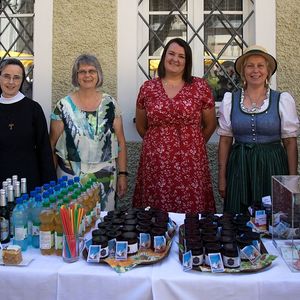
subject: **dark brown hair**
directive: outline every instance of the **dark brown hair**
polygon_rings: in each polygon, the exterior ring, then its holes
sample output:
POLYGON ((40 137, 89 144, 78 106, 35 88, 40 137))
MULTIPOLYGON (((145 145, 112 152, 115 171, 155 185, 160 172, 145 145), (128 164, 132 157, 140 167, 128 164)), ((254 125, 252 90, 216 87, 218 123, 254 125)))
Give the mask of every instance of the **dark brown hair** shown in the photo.
POLYGON ((183 76, 183 80, 188 83, 192 83, 192 51, 188 43, 182 39, 180 38, 174 38, 169 41, 164 48, 158 68, 158 75, 160 78, 164 78, 166 74, 165 75, 166 72, 164 64, 166 53, 169 47, 172 43, 175 43, 184 48, 185 56, 185 66, 183 76))

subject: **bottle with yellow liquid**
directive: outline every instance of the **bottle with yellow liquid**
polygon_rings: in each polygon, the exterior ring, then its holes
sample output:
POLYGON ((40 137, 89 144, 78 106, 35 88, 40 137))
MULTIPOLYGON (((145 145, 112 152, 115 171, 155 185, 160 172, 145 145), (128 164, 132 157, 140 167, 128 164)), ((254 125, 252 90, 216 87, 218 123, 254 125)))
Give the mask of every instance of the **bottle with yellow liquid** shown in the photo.
POLYGON ((42 254, 45 255, 50 255, 54 253, 54 221, 55 215, 54 210, 50 208, 50 204, 48 201, 43 203, 43 208, 40 214, 40 249, 42 254))

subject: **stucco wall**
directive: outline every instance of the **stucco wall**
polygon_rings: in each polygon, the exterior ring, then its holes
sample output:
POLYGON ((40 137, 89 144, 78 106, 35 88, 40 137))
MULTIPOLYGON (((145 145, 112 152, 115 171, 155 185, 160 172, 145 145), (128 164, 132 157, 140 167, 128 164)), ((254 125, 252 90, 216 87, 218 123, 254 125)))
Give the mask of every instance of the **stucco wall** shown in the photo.
POLYGON ((299 82, 300 66, 300 61, 299 57, 300 49, 300 23, 297 21, 300 14, 299 0, 292 0, 288 1, 282 0, 276 0, 277 28, 276 45, 278 65, 277 78, 277 85, 279 90, 291 92, 296 100, 298 112, 300 109, 300 86, 299 82))
POLYGON ((104 75, 104 80, 103 89, 114 97, 117 93, 117 58, 117 0, 112 0, 108 1, 104 0, 91 0, 87 1, 77 0, 54 0, 53 23, 53 79, 52 90, 53 96, 52 103, 54 103, 71 90, 71 69, 74 61, 77 56, 83 53, 88 53, 96 55, 100 61, 104 75))

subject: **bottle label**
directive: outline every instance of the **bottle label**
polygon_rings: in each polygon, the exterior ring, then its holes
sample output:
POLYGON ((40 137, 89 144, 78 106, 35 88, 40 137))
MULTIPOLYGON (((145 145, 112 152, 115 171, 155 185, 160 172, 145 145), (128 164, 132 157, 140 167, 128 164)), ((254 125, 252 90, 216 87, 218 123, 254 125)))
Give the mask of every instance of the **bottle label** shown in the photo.
POLYGON ((33 222, 30 220, 29 219, 27 224, 28 228, 28 235, 32 235, 33 222))
POLYGON ((225 267, 234 268, 236 268, 240 266, 241 261, 240 256, 233 257, 229 257, 224 255, 221 257, 223 258, 223 262, 225 267))
POLYGON ((9 221, 6 219, 2 217, 0 217, 0 242, 3 241, 5 241, 9 236, 9 221))
POLYGON ((27 227, 25 226, 21 227, 15 227, 14 234, 14 240, 22 241, 23 240, 27 238, 27 227))
POLYGON ((99 219, 100 219, 101 211, 101 205, 98 201, 95 208, 96 212, 96 218, 99 219))
POLYGON ((192 255, 192 260, 193 266, 198 266, 203 264, 203 254, 199 255, 192 255))
POLYGON ((51 245, 52 237, 51 231, 40 231, 40 236, 39 234, 40 240, 40 249, 47 250, 51 249, 51 245))
POLYGON ((53 231, 51 231, 51 247, 53 248, 55 244, 55 232, 53 231))
POLYGON ((57 250, 61 250, 63 246, 62 243, 63 245, 63 235, 64 234, 55 232, 55 249, 57 250))
POLYGON ((34 225, 33 223, 32 230, 32 235, 35 236, 39 236, 39 225, 34 225))
POLYGON ((10 214, 10 235, 13 236, 14 234, 14 226, 12 212, 10 214))
POLYGON ((132 244, 128 244, 128 252, 126 253, 130 254, 133 254, 137 253, 138 249, 138 243, 134 243, 132 244))

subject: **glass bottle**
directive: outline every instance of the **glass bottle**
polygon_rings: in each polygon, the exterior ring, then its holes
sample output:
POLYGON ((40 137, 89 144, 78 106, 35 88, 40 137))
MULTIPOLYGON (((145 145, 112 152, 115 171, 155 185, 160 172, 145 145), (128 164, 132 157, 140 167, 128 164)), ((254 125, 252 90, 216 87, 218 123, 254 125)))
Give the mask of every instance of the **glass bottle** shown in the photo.
POLYGON ((41 222, 40 227, 40 249, 42 254, 45 255, 50 255, 54 253, 54 217, 55 217, 53 209, 50 208, 50 204, 48 201, 44 202, 43 203, 43 207, 39 217, 41 222))
POLYGON ((32 207, 32 214, 31 212, 32 220, 32 246, 35 248, 39 248, 40 242, 39 243, 40 235, 40 214, 42 210, 43 206, 42 205, 42 199, 40 194, 38 194, 35 196, 35 200, 32 207))
POLYGON ((6 193, 4 189, 1 189, 0 192, 0 242, 4 244, 9 242, 10 240, 10 222, 9 211, 7 208, 6 193))
POLYGON ((14 193, 13 186, 11 185, 10 184, 7 188, 7 207, 9 212, 10 220, 10 238, 13 238, 14 232, 13 221, 12 217, 14 208, 15 208, 14 193))
POLYGON ((27 223, 28 219, 27 212, 23 204, 23 199, 19 196, 16 201, 16 205, 13 211, 14 236, 13 243, 13 244, 18 245, 21 247, 22 251, 26 250, 28 246, 27 231, 27 223))

